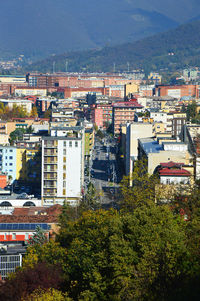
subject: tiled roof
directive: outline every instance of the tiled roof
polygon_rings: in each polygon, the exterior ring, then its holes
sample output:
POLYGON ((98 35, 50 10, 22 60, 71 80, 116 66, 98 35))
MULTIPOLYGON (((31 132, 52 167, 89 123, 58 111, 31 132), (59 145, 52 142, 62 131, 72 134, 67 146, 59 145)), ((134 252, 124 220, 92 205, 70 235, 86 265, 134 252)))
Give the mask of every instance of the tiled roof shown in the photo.
POLYGON ((178 163, 171 161, 170 161, 166 163, 160 163, 161 167, 171 168, 174 167, 179 167, 185 164, 183 163, 178 163))
POLYGON ((159 171, 159 175, 162 176, 191 176, 191 173, 188 171, 184 169, 173 169, 165 168, 160 170, 159 171))
POLYGON ((58 216, 40 215, 30 215, 32 216, 26 215, 22 216, 8 215, 0 215, 0 223, 57 223, 58 221, 58 216))

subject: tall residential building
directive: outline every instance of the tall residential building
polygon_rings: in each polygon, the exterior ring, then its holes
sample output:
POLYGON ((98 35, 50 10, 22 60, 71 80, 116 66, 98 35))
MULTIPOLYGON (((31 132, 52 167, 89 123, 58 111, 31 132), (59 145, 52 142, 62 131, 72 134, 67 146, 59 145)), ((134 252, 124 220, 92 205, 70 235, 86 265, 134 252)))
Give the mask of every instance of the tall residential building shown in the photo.
POLYGON ((42 142, 42 175, 41 192, 42 202, 44 206, 49 206, 56 203, 62 204, 66 201, 73 205, 81 200, 84 178, 84 127, 66 127, 61 128, 57 127, 50 129, 50 136, 43 137, 42 142))
POLYGON ((131 101, 129 102, 119 102, 114 104, 113 106, 112 123, 113 127, 113 131, 114 135, 118 135, 120 134, 121 126, 127 123, 128 122, 133 122, 135 119, 135 112, 140 111, 142 110, 143 106, 137 103, 137 101, 131 101))

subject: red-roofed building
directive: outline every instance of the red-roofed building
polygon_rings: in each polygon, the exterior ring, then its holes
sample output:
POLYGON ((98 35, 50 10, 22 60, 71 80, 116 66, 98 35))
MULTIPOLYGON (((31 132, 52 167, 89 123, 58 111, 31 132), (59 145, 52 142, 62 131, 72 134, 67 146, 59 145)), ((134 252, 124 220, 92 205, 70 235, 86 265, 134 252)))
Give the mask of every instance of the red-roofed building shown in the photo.
POLYGON ((160 183, 163 184, 190 184, 191 174, 191 172, 183 168, 184 164, 182 163, 176 163, 171 161, 166 163, 161 163, 158 171, 160 179, 160 183))

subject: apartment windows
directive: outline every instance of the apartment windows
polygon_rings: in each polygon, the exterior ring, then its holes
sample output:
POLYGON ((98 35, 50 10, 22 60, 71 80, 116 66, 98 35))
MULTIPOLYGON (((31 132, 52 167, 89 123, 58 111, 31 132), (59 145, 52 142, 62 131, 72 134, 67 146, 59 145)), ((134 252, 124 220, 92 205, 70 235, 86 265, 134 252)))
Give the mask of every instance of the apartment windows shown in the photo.
POLYGON ((75 147, 78 147, 78 143, 79 142, 75 141, 75 147))
POLYGON ((9 159, 12 160, 13 158, 13 156, 9 156, 9 159))
POLYGON ((66 195, 66 189, 63 189, 63 195, 66 195))
POLYGON ((66 181, 63 181, 63 187, 66 187, 66 181))
POLYGON ((64 141, 63 144, 66 148, 66 141, 64 141))
POLYGON ((63 162, 67 163, 66 162, 66 157, 63 157, 63 162))
POLYGON ((66 170, 66 165, 63 165, 63 170, 66 170))
POLYGON ((72 141, 69 142, 69 147, 72 147, 72 141))
POLYGON ((66 149, 63 149, 63 155, 66 155, 66 149))
POLYGON ((63 179, 66 179, 66 173, 63 173, 63 179))

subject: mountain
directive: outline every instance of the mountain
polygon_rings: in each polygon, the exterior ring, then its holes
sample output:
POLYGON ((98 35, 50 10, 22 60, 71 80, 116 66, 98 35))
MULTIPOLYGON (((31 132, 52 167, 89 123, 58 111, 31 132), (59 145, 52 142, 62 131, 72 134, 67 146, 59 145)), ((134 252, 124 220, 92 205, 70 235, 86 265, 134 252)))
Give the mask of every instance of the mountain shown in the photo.
POLYGON ((24 54, 28 56, 39 56, 43 57, 47 55, 60 53, 72 50, 77 50, 114 45, 126 42, 134 41, 168 29, 176 27, 179 24, 196 17, 200 9, 200 0, 96 0, 36 0, 7 0, 1 1, 0 18, 0 48, 6 52, 11 53, 24 54))
POLYGON ((118 46, 106 47, 100 49, 84 51, 70 52, 57 56, 52 56, 45 60, 40 61, 37 63, 27 66, 27 70, 35 71, 36 70, 44 72, 51 72, 53 63, 55 62, 56 71, 65 71, 66 61, 68 65, 68 71, 112 71, 114 63, 117 71, 120 70, 127 70, 127 63, 129 63, 130 70, 138 68, 142 68, 146 70, 154 70, 166 68, 171 69, 175 69, 190 65, 191 66, 200 66, 200 20, 198 20, 179 26, 164 33, 160 33, 150 37, 135 42, 122 44, 118 46))

